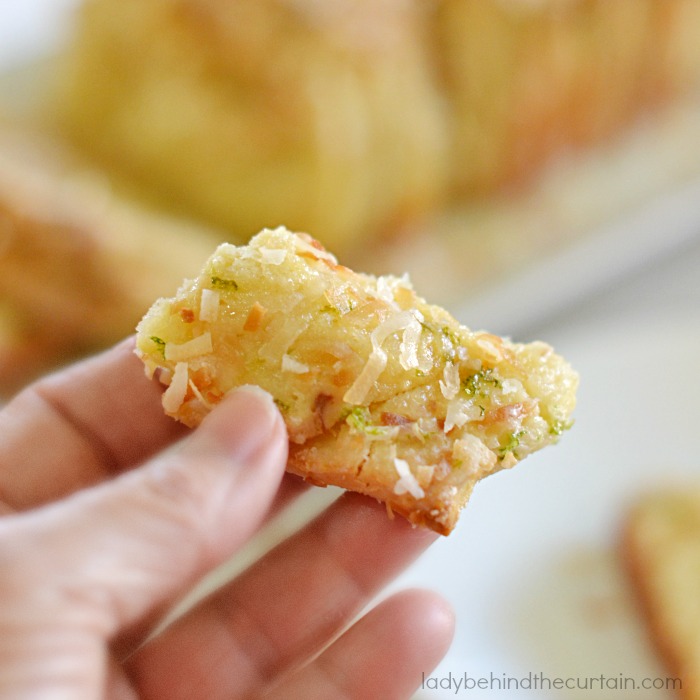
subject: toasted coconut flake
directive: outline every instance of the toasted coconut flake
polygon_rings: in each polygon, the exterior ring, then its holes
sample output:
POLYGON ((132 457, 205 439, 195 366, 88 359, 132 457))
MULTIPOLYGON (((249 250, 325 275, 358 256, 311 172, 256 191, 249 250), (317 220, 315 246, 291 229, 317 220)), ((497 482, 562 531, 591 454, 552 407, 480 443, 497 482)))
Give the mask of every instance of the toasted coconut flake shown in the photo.
POLYGON ((282 365, 281 363, 282 370, 288 372, 296 374, 307 374, 310 370, 308 366, 298 361, 286 353, 282 358, 282 365))
POLYGON ((288 253, 287 249, 281 248, 273 248, 261 246, 259 247, 254 247, 239 249, 238 255, 242 260, 250 259, 264 264, 279 265, 283 264, 288 253))
POLYGON ((404 329, 416 319, 412 311, 403 311, 389 318, 374 329, 371 334, 372 350, 367 362, 354 382, 344 396, 344 401, 353 405, 358 405, 362 403, 386 366, 388 358, 381 346, 388 337, 394 333, 404 329))
POLYGON ((495 363, 502 361, 504 357, 503 352, 503 348, 501 339, 491 334, 483 333, 476 338, 475 343, 484 353, 487 360, 495 363))
POLYGON ((154 371, 154 376, 161 384, 165 386, 169 386, 172 380, 173 372, 172 370, 166 367, 157 367, 154 371))
POLYGON ((445 366, 443 375, 445 379, 438 382, 442 393, 445 398, 450 401, 456 397, 460 388, 460 382, 459 367, 448 360, 445 366))
POLYGON ((422 331, 421 321, 425 320, 420 312, 414 311, 414 317, 408 324, 404 330, 402 340, 400 344, 400 353, 399 360, 402 367, 407 370, 419 368, 420 364, 418 357, 418 348, 422 331))
POLYGON ((394 458, 394 462, 399 478, 394 486, 394 493, 401 495, 405 493, 410 493, 416 499, 424 498, 425 493, 418 482, 416 478, 412 473, 408 464, 404 459, 394 458))
POLYGON ((243 330, 248 331, 255 331, 259 329, 262 323, 262 321, 266 313, 266 309, 257 300, 251 308, 249 312, 243 327, 243 330))
POLYGON ((279 358, 284 356, 295 341, 300 336, 306 331, 311 321, 310 317, 301 318, 290 313, 282 319, 279 327, 269 328, 269 339, 259 348, 258 353, 259 357, 270 362, 279 361, 279 358))
POLYGON ((376 285, 374 289, 367 290, 377 298, 383 301, 392 307, 398 310, 401 308, 401 302, 412 301, 410 296, 414 293, 407 273, 400 277, 389 275, 380 276, 376 278, 376 285), (408 293, 409 299, 405 298, 408 293))
POLYGON ((397 332, 402 331, 412 323, 416 322, 416 318, 413 311, 402 311, 386 320, 374 329, 371 335, 373 347, 381 347, 387 338, 397 332))
POLYGON ((287 254, 287 250, 283 248, 281 249, 277 249, 265 247, 260 247, 259 249, 262 262, 273 265, 282 265, 286 259, 287 254))
POLYGON ((211 334, 209 331, 182 344, 166 343, 164 350, 165 360, 170 361, 179 362, 209 353, 213 350, 211 334))
POLYGON ((376 281, 376 289, 372 290, 378 298, 385 302, 394 308, 398 309, 398 306, 395 301, 393 279, 387 276, 379 276, 376 281))
POLYGON ((367 362, 354 382, 344 395, 343 400, 352 405, 357 405, 361 404, 386 366, 387 362, 387 354, 381 349, 372 350, 367 362))
POLYGON ((180 316, 185 323, 193 323, 195 319, 195 314, 193 310, 189 308, 182 308, 180 311, 180 316))
POLYGON ((218 318, 219 313, 220 295, 219 291, 206 289, 202 289, 200 303, 199 320, 207 322, 215 322, 218 318))
POLYGON ((325 290, 324 293, 325 298, 329 301, 330 305, 339 312, 341 316, 343 316, 351 311, 354 307, 349 293, 349 289, 348 285, 338 285, 325 290))
POLYGON ((447 435, 454 427, 461 428, 468 420, 475 420, 480 417, 480 410, 471 399, 455 398, 448 402, 444 427, 444 431, 447 435))
POLYGON ((323 249, 316 247, 300 236, 295 236, 294 243, 297 254, 304 255, 309 255, 320 260, 325 260, 332 263, 334 265, 338 265, 337 260, 334 255, 323 249))
POLYGON ((162 404, 165 411, 170 414, 174 414, 179 410, 185 399, 188 388, 188 364, 185 362, 178 362, 176 366, 169 385, 163 394, 162 399, 162 404))
POLYGON ((207 409, 211 410, 213 407, 211 403, 206 399, 204 397, 192 379, 189 378, 188 385, 194 395, 207 409))

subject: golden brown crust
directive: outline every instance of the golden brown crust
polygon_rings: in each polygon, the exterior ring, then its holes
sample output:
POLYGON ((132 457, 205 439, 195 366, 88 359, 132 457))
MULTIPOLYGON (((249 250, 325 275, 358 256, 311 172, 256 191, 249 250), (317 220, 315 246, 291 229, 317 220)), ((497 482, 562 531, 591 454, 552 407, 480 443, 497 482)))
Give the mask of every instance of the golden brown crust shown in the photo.
POLYGON ((288 471, 297 474, 310 483, 319 486, 334 485, 348 490, 367 495, 387 504, 388 511, 403 516, 414 525, 429 528, 442 535, 449 535, 458 519, 459 513, 466 504, 474 487, 463 487, 458 493, 452 493, 449 488, 444 486, 427 493, 424 498, 417 500, 407 493, 399 496, 393 490, 393 485, 387 485, 373 481, 372 477, 363 478, 361 466, 350 470, 346 468, 337 469, 333 464, 321 464, 315 459, 305 460, 305 450, 291 444, 288 471))

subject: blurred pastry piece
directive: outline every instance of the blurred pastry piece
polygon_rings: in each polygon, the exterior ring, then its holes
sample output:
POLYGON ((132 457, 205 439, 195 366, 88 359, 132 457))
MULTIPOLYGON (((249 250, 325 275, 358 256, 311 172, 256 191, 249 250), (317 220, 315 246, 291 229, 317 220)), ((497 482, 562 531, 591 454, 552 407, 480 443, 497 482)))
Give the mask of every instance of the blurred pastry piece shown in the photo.
POLYGON ((240 242, 261 228, 282 224, 323 236, 323 242, 344 255, 366 250, 364 243, 380 233, 422 228, 424 213, 441 211, 446 200, 454 204, 534 181, 545 163, 564 151, 597 143, 670 98, 689 91, 700 82, 700 2, 690 0, 375 0, 86 0, 66 60, 57 102, 58 120, 71 140, 160 203, 229 230, 240 242))
POLYGON ((673 676, 680 678, 682 683, 681 697, 690 700, 700 699, 700 489, 696 486, 659 491, 640 500, 629 517, 624 536, 623 556, 654 643, 673 676))
POLYGON ((103 347, 131 333, 155 295, 164 293, 183 277, 198 270, 191 265, 209 252, 214 235, 193 226, 160 218, 119 201, 95 174, 74 170, 62 161, 57 152, 47 144, 4 131, 0 135, 0 394, 9 394, 37 372, 85 352, 103 347))
POLYGON ((485 194, 505 185, 527 181, 553 156, 565 150, 601 142, 648 109, 700 85, 700 3, 693 0, 451 0, 439 1, 435 24, 436 56, 444 82, 453 120, 452 185, 458 196, 485 194))
POLYGON ((445 190, 446 154, 446 122, 427 53, 426 27, 421 4, 410 0, 241 0, 234 2, 214 0, 86 0, 69 54, 57 109, 66 134, 102 162, 133 179, 142 190, 173 209, 228 229, 230 239, 242 241, 264 226, 283 225, 325 234, 323 242, 341 251, 380 231, 391 231, 437 206, 445 190))

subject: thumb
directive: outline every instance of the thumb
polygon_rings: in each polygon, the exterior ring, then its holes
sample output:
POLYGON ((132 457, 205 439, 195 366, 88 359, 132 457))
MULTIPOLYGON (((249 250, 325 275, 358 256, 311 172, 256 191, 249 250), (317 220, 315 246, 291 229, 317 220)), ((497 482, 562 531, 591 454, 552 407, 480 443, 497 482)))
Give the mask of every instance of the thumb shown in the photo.
POLYGON ((0 532, 0 537, 15 543, 21 565, 14 568, 20 586, 38 588, 42 607, 52 600, 54 609, 98 621, 105 637, 110 637, 176 595, 212 567, 226 559, 249 538, 267 510, 277 490, 286 464, 287 440, 283 422, 269 394, 249 386, 230 394, 202 423, 192 435, 145 466, 95 488, 83 491, 60 503, 5 521, 15 532, 0 532))

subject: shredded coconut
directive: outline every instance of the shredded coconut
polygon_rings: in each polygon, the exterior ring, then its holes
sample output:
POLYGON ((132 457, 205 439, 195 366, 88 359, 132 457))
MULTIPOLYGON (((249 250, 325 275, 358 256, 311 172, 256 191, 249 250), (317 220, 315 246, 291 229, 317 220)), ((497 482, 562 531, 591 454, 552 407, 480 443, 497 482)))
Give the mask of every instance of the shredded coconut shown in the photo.
POLYGON ((485 352, 489 359, 498 362, 504 358, 500 348, 494 340, 492 340, 485 334, 476 338, 475 344, 485 352))
POLYGON ((276 249, 264 247, 260 247, 259 249, 262 261, 269 264, 276 265, 281 265, 286 260, 287 250, 283 248, 281 249, 276 249))
POLYGON ((169 343, 165 343, 164 354, 166 360, 178 362, 202 355, 211 353, 213 349, 211 335, 210 331, 181 344, 169 343))
POLYGON ((378 298, 396 308, 396 303, 394 297, 393 288, 386 276, 379 276, 376 281, 376 288, 375 292, 377 297, 378 298))
POLYGON ((392 334, 403 330, 416 319, 413 311, 403 311, 389 318, 374 329, 371 334, 372 351, 367 362, 359 375, 343 397, 344 401, 353 405, 361 404, 376 381, 386 366, 388 358, 386 353, 381 347, 385 340, 392 334))
POLYGON ((288 311, 287 315, 279 318, 279 324, 269 329, 269 340, 262 345, 258 350, 258 356, 270 362, 279 361, 279 358, 284 356, 297 338, 305 332, 310 324, 311 320, 309 316, 295 315, 293 311, 298 304, 294 304, 288 311))
POLYGON ((217 320, 219 312, 220 294, 217 290, 202 289, 200 303, 199 320, 207 322, 214 322, 217 320))
POLYGON ((383 350, 376 348, 372 352, 361 372, 351 386, 344 395, 343 400, 352 405, 358 405, 362 403, 375 382, 381 374, 385 367, 387 362, 387 357, 383 350))
POLYGON ((352 310, 353 306, 348 292, 349 288, 348 285, 332 286, 324 292, 326 299, 330 302, 331 306, 339 312, 341 316, 352 310))
POLYGON ((476 405, 472 399, 455 398, 448 402, 444 428, 445 434, 449 433, 454 427, 461 428, 467 421, 474 420, 481 418, 481 409, 476 405))
POLYGON ((401 277, 397 277, 392 275, 384 275, 376 278, 376 288, 373 290, 369 290, 372 295, 381 300, 398 310, 400 309, 399 300, 402 291, 412 291, 412 287, 407 274, 405 274, 401 277))
POLYGON ((184 402, 188 387, 188 366, 186 362, 177 362, 170 384, 162 395, 162 403, 164 410, 168 413, 176 413, 184 402))
POLYGON ((242 259, 251 259, 265 264, 280 265, 286 260, 288 250, 284 248, 272 248, 263 246, 257 247, 247 247, 238 249, 238 256, 242 259))
POLYGON ((402 340, 400 344, 400 355, 399 360, 402 367, 407 370, 419 368, 420 364, 418 357, 418 345, 420 341, 422 330, 421 322, 425 319, 417 309, 414 313, 414 317, 408 324, 404 330, 402 340))
POLYGON ((282 358, 282 370, 288 372, 296 374, 304 374, 310 371, 308 366, 298 361, 289 355, 285 353, 282 358))
POLYGON ((327 251, 319 249, 312 245, 307 241, 297 235, 294 240, 295 247, 298 254, 309 254, 313 257, 320 260, 327 260, 337 266, 337 258, 327 251))
POLYGON ((399 478, 394 486, 394 493, 398 495, 409 493, 415 498, 420 499, 424 497, 425 493, 412 473, 408 464, 404 459, 394 458, 394 462, 399 478))
POLYGON ((173 371, 168 368, 159 366, 155 368, 154 372, 159 382, 165 386, 169 386, 172 380, 173 375, 173 371))
POLYGON ((460 388, 460 382, 459 367, 448 360, 445 366, 443 375, 445 379, 438 382, 442 393, 445 398, 450 401, 456 397, 460 388))
POLYGON ((211 403, 205 399, 199 389, 194 382, 190 379, 188 383, 189 387, 192 391, 195 396, 206 408, 211 410, 213 407, 211 403))

